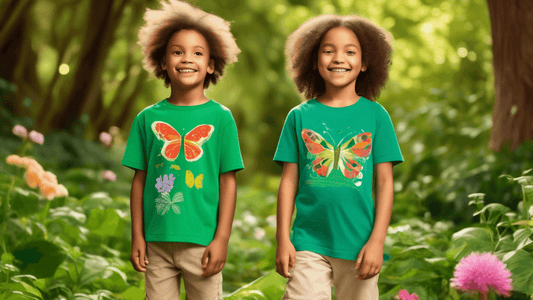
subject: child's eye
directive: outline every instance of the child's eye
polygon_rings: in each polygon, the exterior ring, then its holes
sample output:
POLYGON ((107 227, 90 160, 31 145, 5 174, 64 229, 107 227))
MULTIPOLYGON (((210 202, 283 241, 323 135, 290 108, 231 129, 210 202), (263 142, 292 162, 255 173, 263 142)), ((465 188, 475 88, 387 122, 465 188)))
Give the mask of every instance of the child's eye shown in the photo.
POLYGON ((352 55, 356 54, 355 53, 354 51, 347 51, 347 54, 352 55))
POLYGON ((183 53, 180 51, 174 51, 173 54, 181 55, 183 53))
POLYGON ((323 52, 329 54, 334 52, 331 50, 323 50, 325 51, 323 52))
POLYGON ((195 55, 200 56, 204 55, 200 52, 195 52, 195 55))

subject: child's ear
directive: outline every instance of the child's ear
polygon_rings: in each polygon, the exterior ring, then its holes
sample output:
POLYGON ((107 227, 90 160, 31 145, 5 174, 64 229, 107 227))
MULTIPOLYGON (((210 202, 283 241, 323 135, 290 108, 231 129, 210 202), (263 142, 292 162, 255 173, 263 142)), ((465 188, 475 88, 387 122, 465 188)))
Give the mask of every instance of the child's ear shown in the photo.
POLYGON ((207 73, 212 74, 214 73, 215 67, 215 60, 211 58, 210 57, 207 69, 207 73))
POLYGON ((366 64, 363 63, 361 68, 361 72, 365 72, 367 69, 366 64))
POLYGON ((166 64, 166 58, 164 54, 162 58, 161 57, 160 65, 162 70, 166 70, 167 69, 166 64))

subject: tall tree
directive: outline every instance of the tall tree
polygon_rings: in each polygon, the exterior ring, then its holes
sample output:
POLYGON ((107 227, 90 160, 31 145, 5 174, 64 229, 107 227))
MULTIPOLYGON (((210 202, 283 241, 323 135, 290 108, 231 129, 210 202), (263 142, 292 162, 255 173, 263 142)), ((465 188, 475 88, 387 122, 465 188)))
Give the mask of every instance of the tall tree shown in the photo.
POLYGON ((533 140, 533 1, 513 0, 502 1, 498 0, 488 0, 492 29, 495 84, 495 100, 492 133, 489 146, 492 150, 499 151, 505 142, 511 142, 511 149, 513 150, 526 140, 533 140))

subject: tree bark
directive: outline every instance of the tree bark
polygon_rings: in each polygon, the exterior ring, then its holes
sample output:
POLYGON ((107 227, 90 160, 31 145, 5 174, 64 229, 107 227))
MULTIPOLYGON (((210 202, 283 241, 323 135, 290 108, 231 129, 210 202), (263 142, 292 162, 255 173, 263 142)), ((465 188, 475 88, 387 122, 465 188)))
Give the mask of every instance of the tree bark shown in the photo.
POLYGON ((65 100, 66 105, 61 107, 49 121, 49 127, 53 128, 70 130, 80 116, 85 112, 90 112, 97 102, 102 100, 98 96, 101 91, 101 75, 108 52, 112 44, 115 31, 119 23, 127 1, 123 0, 118 6, 118 8, 114 9, 114 1, 95 1, 91 2, 86 37, 81 48, 81 52, 75 72, 73 76, 73 84, 67 93, 65 100))
POLYGON ((505 143, 510 142, 511 151, 515 149, 524 141, 533 140, 533 2, 518 0, 487 0, 491 19, 494 57, 495 93, 495 101, 492 130, 489 146, 492 150, 499 151, 505 143))

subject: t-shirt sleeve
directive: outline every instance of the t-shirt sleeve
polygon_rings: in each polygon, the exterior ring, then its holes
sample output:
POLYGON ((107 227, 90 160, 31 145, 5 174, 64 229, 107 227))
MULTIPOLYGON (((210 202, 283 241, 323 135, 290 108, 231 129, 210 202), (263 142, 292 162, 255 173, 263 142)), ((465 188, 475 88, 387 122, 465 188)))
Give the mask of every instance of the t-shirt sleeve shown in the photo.
POLYGON ((141 114, 137 115, 132 124, 128 138, 126 149, 122 161, 122 165, 134 169, 147 170, 146 145, 146 136, 144 128, 144 120, 141 114))
POLYGON ((224 142, 224 146, 221 150, 220 163, 220 174, 225 173, 231 171, 239 171, 245 168, 244 166, 241 153, 240 148, 237 129, 236 124, 232 116, 230 114, 230 121, 224 126, 223 130, 222 135, 224 142))
POLYGON ((384 162, 392 162, 393 166, 403 162, 403 158, 394 129, 391 119, 387 111, 380 105, 378 107, 376 119, 376 128, 373 143, 372 153, 373 157, 373 163, 376 164, 384 162))
POLYGON ((297 134, 295 124, 295 112, 293 109, 288 115, 285 122, 278 144, 277 149, 274 156, 274 161, 281 165, 284 162, 298 163, 298 147, 297 134))

